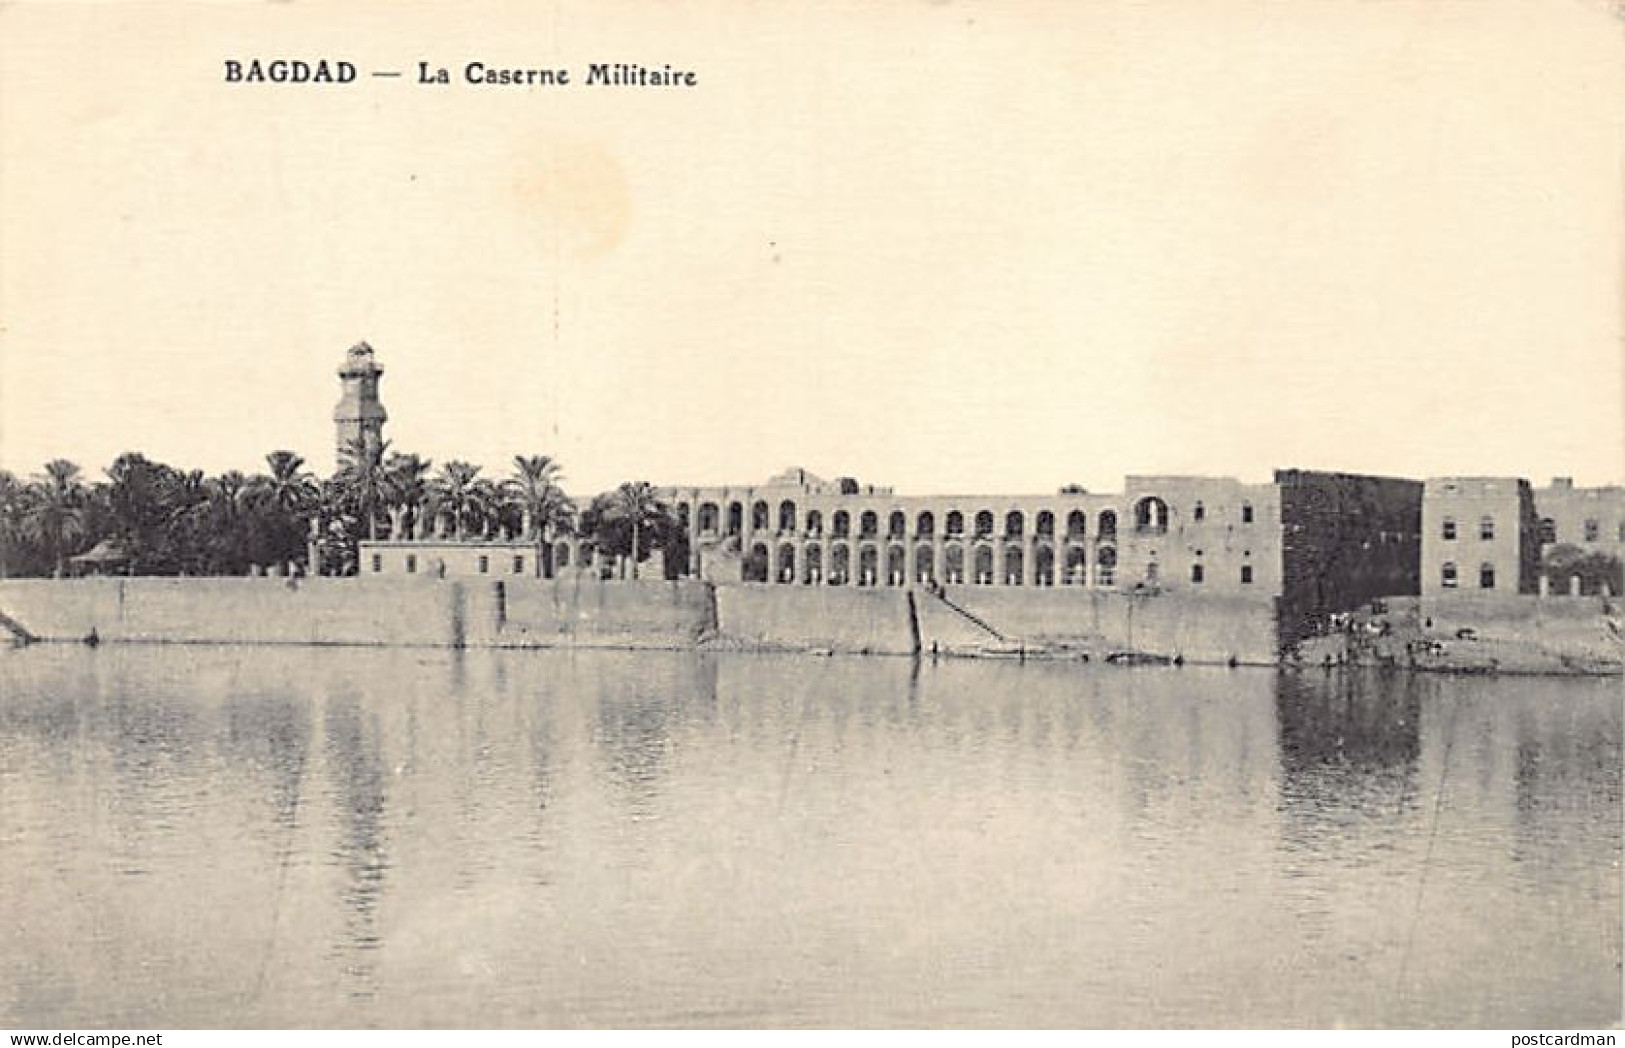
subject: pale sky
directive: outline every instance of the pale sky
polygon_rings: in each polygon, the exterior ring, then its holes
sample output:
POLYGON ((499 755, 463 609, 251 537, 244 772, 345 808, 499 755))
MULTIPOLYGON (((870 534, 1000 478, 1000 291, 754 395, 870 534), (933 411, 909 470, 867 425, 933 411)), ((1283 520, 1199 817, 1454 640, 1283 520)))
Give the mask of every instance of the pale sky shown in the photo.
POLYGON ((378 350, 393 447, 505 472, 514 453, 553 453, 578 494, 630 480, 751 484, 790 464, 919 493, 1048 491, 1070 481, 1113 491, 1125 473, 1211 473, 1263 480, 1277 465, 1400 474, 1572 474, 1584 485, 1625 480, 1624 21, 1601 0, 1435 2, 760 4, 714 3, 105 5, 10 4, 0 8, 0 466, 25 474, 62 455, 97 473, 125 449, 208 471, 258 468, 266 451, 289 446, 330 470, 337 364, 357 339, 378 350), (416 85, 417 64, 565 67, 580 81, 589 62, 667 63, 699 74, 692 90, 416 85), (226 58, 350 58, 363 74, 346 87, 222 83, 226 58))

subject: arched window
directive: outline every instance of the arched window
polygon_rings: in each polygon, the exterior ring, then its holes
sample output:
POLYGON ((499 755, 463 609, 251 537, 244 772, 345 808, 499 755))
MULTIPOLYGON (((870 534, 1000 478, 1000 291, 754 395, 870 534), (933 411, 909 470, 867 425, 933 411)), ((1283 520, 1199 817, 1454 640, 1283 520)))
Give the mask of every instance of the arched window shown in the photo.
POLYGON ((851 584, 851 555, 848 546, 844 544, 833 546, 831 554, 830 569, 830 583, 838 585, 851 584))
POLYGON ((1169 518, 1168 506, 1162 499, 1153 496, 1139 500, 1134 508, 1135 528, 1137 532, 1158 534, 1166 532, 1169 518))
POLYGON ((1080 546, 1074 546, 1066 549, 1063 556, 1061 584, 1074 585, 1084 585, 1087 581, 1087 559, 1085 547, 1080 546))
POLYGON ((980 538, 989 536, 993 533, 994 517, 991 511, 983 510, 977 513, 975 519, 975 537, 980 538))
POLYGON ((779 545, 777 563, 776 580, 781 583, 791 583, 795 581, 794 565, 795 561, 795 550, 793 546, 787 543, 779 545))
POLYGON ((1020 511, 1011 511, 1006 515, 1005 528, 1006 537, 1021 537, 1024 532, 1024 525, 1025 521, 1024 514, 1020 511))
MULTIPOLYGON (((850 520, 849 513, 844 510, 837 510, 832 519, 832 534, 837 537, 844 537, 850 534, 850 520)), ((835 564, 832 560, 832 572, 835 564)))
POLYGON ((1069 512, 1067 517, 1066 536, 1075 539, 1084 537, 1086 533, 1086 514, 1081 510, 1074 510, 1069 512))
POLYGON ((1479 585, 1481 589, 1494 589, 1496 572, 1493 564, 1488 562, 1481 564, 1479 575, 1479 585))
POLYGON ((888 536, 892 538, 903 538, 906 534, 906 514, 901 511, 894 511, 889 515, 888 528, 888 536))
POLYGON ((946 518, 946 534, 952 536, 962 535, 964 532, 964 524, 962 512, 954 510, 949 512, 946 518))
POLYGON ((757 542, 752 544, 749 555, 744 561, 743 572, 745 581, 756 582, 769 582, 769 552, 766 543, 757 542))
POLYGON ((822 513, 818 510, 810 510, 807 516, 807 534, 814 536, 821 534, 822 526, 822 513))
POLYGON ((993 580, 993 553, 991 548, 987 546, 979 546, 975 548, 974 559, 974 583, 979 584, 991 584, 993 580))
POLYGON ((886 575, 884 581, 886 585, 892 586, 905 584, 907 580, 906 553, 903 547, 894 545, 888 548, 887 557, 886 575))
POLYGON ((963 548, 958 545, 948 547, 945 553, 945 582, 952 584, 961 584, 966 581, 963 548))
POLYGON ((934 536, 934 515, 929 511, 922 511, 917 518, 917 534, 921 537, 930 537, 934 536))
POLYGON ((1006 575, 1002 581, 1009 585, 1022 585, 1024 570, 1024 552, 1019 545, 1011 545, 1006 549, 1004 570, 1006 575))
POLYGON ((726 534, 730 536, 738 535, 743 528, 744 506, 738 502, 729 503, 727 515, 727 529, 726 534))
POLYGON ((856 585, 869 586, 876 584, 879 578, 878 551, 872 546, 866 545, 861 548, 859 556, 859 568, 854 581, 856 585))
POLYGON ((797 508, 795 502, 790 500, 784 500, 779 504, 778 518, 778 530, 782 533, 793 533, 796 529, 796 512, 797 508))
POLYGON ((683 502, 678 505, 677 510, 678 518, 681 529, 687 533, 690 521, 690 503, 683 502))
POLYGON ((702 533, 714 533, 718 526, 718 506, 714 503, 706 502, 701 504, 699 511, 699 528, 702 533))
POLYGON ((1452 589, 1457 587, 1458 581, 1456 563, 1447 561, 1442 564, 1441 569, 1441 584, 1442 588, 1452 589))
POLYGON ((1036 533, 1041 536, 1050 537, 1054 535, 1055 517, 1052 511, 1044 510, 1038 514, 1036 521, 1036 533))
POLYGON ((1483 515, 1480 521, 1480 536, 1481 540, 1486 541, 1493 540, 1495 535, 1495 527, 1494 518, 1489 515, 1483 515))
POLYGON ((1055 553, 1050 546, 1039 546, 1034 554, 1035 570, 1035 583, 1040 586, 1054 586, 1055 553))
POLYGON ((865 510, 860 517, 860 537, 871 538, 876 535, 878 527, 878 518, 876 512, 865 510))
POLYGON ((1447 516, 1443 518, 1441 526, 1441 536, 1443 540, 1450 541, 1454 541, 1457 536, 1456 522, 1453 517, 1447 516))
MULTIPOLYGON (((1539 523, 1539 542, 1543 545, 1552 544, 1557 541, 1555 521, 1550 517, 1541 519, 1539 523)), ((1625 538, 1624 533, 1621 538, 1625 538)))
POLYGON ((916 566, 915 573, 917 581, 921 583, 932 583, 936 581, 935 560, 932 547, 923 544, 916 548, 915 564, 916 566))
POLYGON ((770 523, 770 510, 767 502, 760 500, 754 503, 751 514, 753 530, 766 530, 770 523))
POLYGON ((822 552, 820 544, 814 543, 808 545, 805 552, 803 582, 805 584, 817 584, 823 579, 822 563, 822 552))
POLYGON ((1110 587, 1115 585, 1115 571, 1117 563, 1117 555, 1114 547, 1107 547, 1101 548, 1096 558, 1098 584, 1103 587, 1110 587))
POLYGON ((1109 540, 1115 537, 1117 525, 1117 516, 1114 510, 1104 510, 1099 514, 1098 523, 1098 532, 1097 541, 1109 540))

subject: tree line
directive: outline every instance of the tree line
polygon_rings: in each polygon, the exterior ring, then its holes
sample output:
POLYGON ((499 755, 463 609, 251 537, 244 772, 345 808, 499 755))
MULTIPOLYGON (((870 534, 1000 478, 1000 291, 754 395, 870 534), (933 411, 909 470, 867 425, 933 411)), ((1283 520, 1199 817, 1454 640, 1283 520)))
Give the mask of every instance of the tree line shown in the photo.
POLYGON ((343 451, 340 469, 329 479, 317 479, 300 455, 283 449, 266 455, 264 471, 247 474, 234 470, 213 476, 152 460, 138 452, 123 453, 94 480, 73 462, 56 458, 27 480, 0 469, 0 577, 66 575, 89 569, 143 575, 243 575, 255 567, 290 566, 309 572, 308 552, 314 535, 324 574, 354 574, 360 540, 406 537, 416 531, 464 539, 505 537, 548 543, 567 536, 583 539, 608 556, 628 556, 636 547, 639 561, 661 548, 673 567, 686 562, 686 535, 675 513, 648 482, 628 482, 580 507, 563 489, 561 463, 546 454, 516 455, 506 477, 486 477, 479 465, 457 460, 442 463, 355 440, 343 451), (73 561, 90 551, 94 564, 73 561))

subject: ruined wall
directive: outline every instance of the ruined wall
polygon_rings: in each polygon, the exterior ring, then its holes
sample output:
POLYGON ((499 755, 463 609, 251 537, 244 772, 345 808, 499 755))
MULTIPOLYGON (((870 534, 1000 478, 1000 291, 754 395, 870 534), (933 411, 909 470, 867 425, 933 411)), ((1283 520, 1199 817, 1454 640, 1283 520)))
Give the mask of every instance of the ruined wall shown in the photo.
POLYGON ((1281 493, 1282 581, 1279 629, 1283 648, 1319 630, 1331 613, 1353 609, 1377 597, 1419 594, 1420 590, 1421 540, 1423 485, 1419 482, 1391 478, 1285 469, 1275 474, 1281 493))

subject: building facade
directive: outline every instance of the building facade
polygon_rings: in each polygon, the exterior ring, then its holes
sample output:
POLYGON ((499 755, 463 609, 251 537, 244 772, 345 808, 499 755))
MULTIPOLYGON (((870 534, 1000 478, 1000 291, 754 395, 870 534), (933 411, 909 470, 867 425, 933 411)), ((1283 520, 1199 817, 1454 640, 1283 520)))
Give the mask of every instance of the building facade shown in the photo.
MULTIPOLYGON (((1472 593, 1532 594, 1541 592, 1548 556, 1559 546, 1573 547, 1580 553, 1625 559, 1625 487, 1576 488, 1569 478, 1555 478, 1549 486, 1535 489, 1526 479, 1511 477, 1437 477, 1425 481, 1422 592, 1430 596, 1472 593)), ((1570 579, 1547 579, 1548 590, 1570 592, 1570 579)))
POLYGON ((1574 545, 1589 553, 1599 552, 1625 560, 1625 488, 1617 486, 1577 488, 1570 477, 1557 477, 1547 486, 1535 490, 1534 497, 1538 521, 1540 544, 1543 549, 1558 545, 1574 545))
POLYGON ((1049 495, 901 496, 890 488, 860 484, 848 478, 831 482, 794 467, 756 485, 666 488, 662 496, 674 506, 688 539, 690 572, 724 581, 770 584, 874 587, 924 585, 1276 592, 1280 586, 1279 499, 1275 485, 1248 485, 1226 478, 1128 476, 1122 494, 1094 494, 1068 489, 1049 495))

